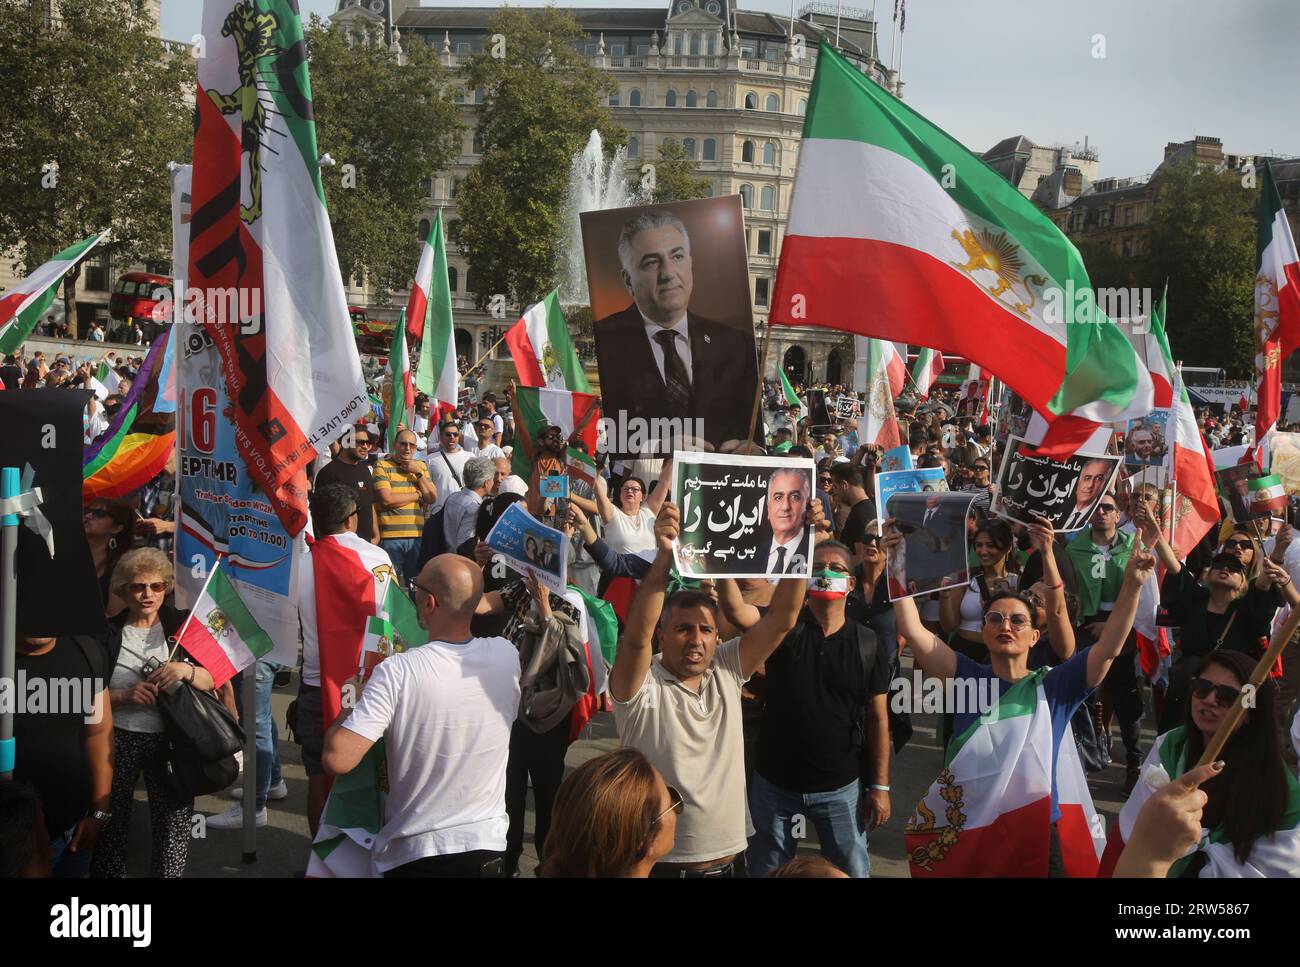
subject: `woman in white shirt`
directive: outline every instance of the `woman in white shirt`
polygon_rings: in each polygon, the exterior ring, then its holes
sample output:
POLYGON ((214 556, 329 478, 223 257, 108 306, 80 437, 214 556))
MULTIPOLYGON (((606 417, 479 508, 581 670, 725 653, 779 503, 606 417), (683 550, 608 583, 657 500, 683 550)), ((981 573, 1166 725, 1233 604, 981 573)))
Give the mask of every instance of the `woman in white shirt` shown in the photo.
POLYGON ((987 662, 987 653, 982 634, 984 613, 988 599, 1002 590, 1018 590, 1020 566, 1011 529, 1002 519, 990 519, 980 525, 974 536, 972 545, 980 566, 973 568, 969 584, 942 591, 940 599, 940 622, 945 633, 953 636, 949 641, 953 648, 978 662, 987 662))
POLYGON ((670 473, 671 461, 665 461, 664 470, 653 493, 647 499, 645 483, 641 478, 634 476, 623 477, 619 492, 619 507, 610 501, 607 482, 598 474, 596 481, 597 508, 604 526, 604 540, 611 550, 620 553, 636 553, 655 550, 654 522, 667 490, 666 474, 670 473))

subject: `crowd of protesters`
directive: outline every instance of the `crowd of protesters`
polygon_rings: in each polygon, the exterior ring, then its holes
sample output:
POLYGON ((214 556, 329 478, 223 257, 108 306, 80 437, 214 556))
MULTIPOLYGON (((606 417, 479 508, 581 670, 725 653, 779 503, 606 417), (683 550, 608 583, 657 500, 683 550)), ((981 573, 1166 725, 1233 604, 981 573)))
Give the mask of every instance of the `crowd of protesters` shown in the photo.
MULTIPOLYGON (((542 496, 539 480, 564 469, 564 431, 546 423, 519 428, 512 392, 441 407, 422 395, 389 451, 381 413, 353 427, 312 467, 314 544, 301 577, 302 657, 297 670, 256 662, 257 706, 242 721, 257 733, 257 762, 243 767, 256 786, 254 823, 267 823, 267 801, 286 798, 270 696, 278 674, 300 673, 294 732, 309 780, 308 819, 315 836, 332 778, 350 771, 384 738, 388 797, 373 870, 388 877, 520 875, 530 787, 539 876, 868 876, 872 831, 909 814, 890 789, 893 760, 909 754, 911 723, 887 699, 908 664, 935 678, 987 679, 1003 689, 1044 668, 1054 754, 1073 741, 1091 772, 1110 764, 1114 729, 1123 747, 1126 796, 1137 786, 1151 749, 1140 728, 1145 719, 1200 753, 1288 608, 1300 602, 1300 547, 1287 520, 1213 528, 1196 547, 1170 547, 1155 488, 1122 478, 1100 501, 1087 527, 1070 535, 989 515, 1000 456, 993 425, 943 392, 901 410, 900 433, 917 467, 942 467, 949 489, 973 494, 969 583, 941 592, 890 602, 884 560, 902 538, 872 500, 883 452, 858 440, 856 419, 837 420, 825 403, 854 394, 825 385, 792 406, 768 390, 759 446, 737 441, 723 449, 813 460, 817 469, 805 523, 815 529, 814 572, 842 579, 841 591, 811 595, 807 578, 681 581, 671 552, 680 524, 667 461, 639 461, 635 470, 602 465, 593 487, 561 501, 542 496), (429 643, 388 657, 330 722, 327 666, 359 645, 318 632, 312 562, 323 568, 336 547, 365 562, 380 597, 389 574, 411 595, 429 643), (559 595, 497 561, 484 538, 514 502, 570 535, 570 592, 559 595), (1172 631, 1173 652, 1151 676, 1140 670, 1132 625, 1144 586, 1158 582, 1161 621, 1172 631), (587 720, 609 711, 622 747, 566 771, 566 756, 587 720), (618 625, 612 655, 589 646, 599 619, 618 625), (820 857, 800 851, 799 820, 815 831, 820 857)), ((17 720, 19 782, 0 789, 0 874, 123 876, 134 786, 142 775, 148 798, 153 876, 184 875, 193 807, 165 782, 157 695, 178 681, 211 691, 212 675, 172 644, 184 616, 172 606, 175 466, 124 500, 91 500, 83 518, 110 633, 104 641, 42 637, 39 629, 20 629, 18 667, 32 677, 81 676, 104 681, 99 722, 17 720)), ((1208 830, 1228 836, 1243 863, 1275 831, 1295 784, 1300 653, 1292 647, 1214 766, 1189 771, 1148 798, 1116 875, 1162 875, 1208 830)), ((90 365, 40 355, 5 360, 5 386, 90 385, 90 365)), ((87 443, 104 430, 137 363, 112 360, 119 387, 87 415, 87 443)), ((1243 442, 1243 422, 1200 414, 1206 437, 1230 447, 1243 442)), ((943 742, 972 726, 971 713, 949 710, 939 725, 943 742)), ((238 828, 245 820, 240 802, 206 820, 210 828, 238 828)), ((243 693, 237 681, 218 690, 229 706, 243 693)), ((1059 846, 1041 874, 1060 875, 1059 846)), ((1276 867, 1300 876, 1300 855, 1276 867)))

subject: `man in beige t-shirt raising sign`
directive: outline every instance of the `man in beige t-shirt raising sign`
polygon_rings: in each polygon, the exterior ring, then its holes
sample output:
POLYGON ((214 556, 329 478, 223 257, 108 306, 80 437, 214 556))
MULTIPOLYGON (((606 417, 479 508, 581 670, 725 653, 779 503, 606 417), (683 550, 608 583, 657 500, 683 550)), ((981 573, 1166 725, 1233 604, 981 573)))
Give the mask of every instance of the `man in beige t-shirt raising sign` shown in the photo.
MULTIPOLYGON (((786 577, 778 583, 767 612, 748 632, 723 644, 718 643, 718 609, 713 597, 702 591, 680 591, 664 602, 680 520, 677 506, 665 501, 655 522, 657 557, 634 598, 609 681, 616 724, 622 745, 640 750, 680 794, 686 806, 677 820, 675 846, 653 870, 651 876, 704 877, 737 875, 734 860, 745 850, 751 829, 747 805, 741 713, 741 688, 794 627, 802 608, 807 579, 786 577), (652 656, 652 641, 657 637, 661 654, 652 656)), ((807 523, 816 524, 822 517, 820 502, 809 502, 807 523)))

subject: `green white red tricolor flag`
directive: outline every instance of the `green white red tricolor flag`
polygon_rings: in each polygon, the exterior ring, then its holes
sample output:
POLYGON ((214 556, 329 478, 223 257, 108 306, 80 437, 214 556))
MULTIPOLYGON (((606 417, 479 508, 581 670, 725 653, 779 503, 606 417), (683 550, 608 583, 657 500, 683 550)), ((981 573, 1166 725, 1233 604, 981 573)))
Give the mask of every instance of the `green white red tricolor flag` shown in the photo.
MULTIPOLYGON (((1051 715, 1042 682, 1048 669, 1040 669, 1008 688, 990 711, 949 742, 943 771, 913 812, 904 831, 912 876, 1047 876, 1052 819, 1051 806, 1053 748, 1051 715)), ((1056 754, 1058 807, 1057 831, 1066 872, 1072 876, 1095 876, 1104 843, 1104 829, 1093 806, 1072 734, 1068 726, 1056 754)))
POLYGON ((912 376, 919 398, 927 399, 935 381, 945 368, 945 363, 942 353, 936 350, 927 348, 921 348, 913 365, 912 376))
MULTIPOLYGON (((1238 859, 1233 843, 1223 826, 1202 830, 1202 838, 1198 845, 1170 867, 1167 876, 1173 878, 1189 875, 1186 870, 1198 853, 1204 854, 1204 863, 1199 873, 1199 878, 1300 878, 1300 784, 1288 769, 1284 769, 1284 804, 1281 816, 1271 833, 1256 837, 1244 860, 1238 859)), ((1137 783, 1110 830, 1098 875, 1110 877, 1132 831, 1138 815, 1155 791, 1170 780, 1179 778, 1195 764, 1190 755, 1184 727, 1180 726, 1157 737, 1142 767, 1142 780, 1137 783)), ((1224 757, 1231 769, 1231 745, 1224 757)))
POLYGON ((1270 166, 1266 161, 1260 188, 1257 246, 1259 261, 1255 284, 1255 336, 1258 403, 1255 440, 1256 454, 1261 467, 1267 468, 1269 460, 1269 438, 1276 429, 1281 407, 1281 365, 1300 344, 1300 258, 1270 166))
POLYGON ((543 387, 589 393, 592 389, 571 341, 556 288, 542 300, 528 309, 506 334, 506 342, 512 354, 521 386, 543 387))
POLYGON ((28 337, 55 299, 58 282, 109 233, 105 231, 83 240, 62 251, 33 271, 8 291, 0 293, 0 356, 14 352, 28 337))
POLYGON ((411 378, 409 353, 406 344, 405 310, 404 309, 394 329, 389 356, 389 372, 391 389, 389 411, 386 415, 386 445, 389 452, 395 452, 397 434, 402 426, 410 430, 414 408, 414 389, 411 378))
POLYGON ((516 388, 516 400, 519 409, 514 418, 516 431, 521 443, 515 446, 512 457, 512 472, 527 480, 531 475, 531 461, 538 433, 548 425, 560 426, 566 441, 577 431, 589 454, 595 454, 601 413, 598 396, 565 390, 522 386, 516 388))
POLYGON ((1281 477, 1276 474, 1271 473, 1248 481, 1251 512, 1261 514, 1265 512, 1276 515, 1285 509, 1287 502, 1287 497, 1281 477))
MULTIPOLYGON (((1173 545, 1179 555, 1186 555, 1220 519, 1219 502, 1215 487, 1214 466, 1210 448, 1202 435, 1191 401, 1181 377, 1181 371, 1169 362, 1170 368, 1174 370, 1173 400, 1167 425, 1168 451, 1165 458, 1165 465, 1170 477, 1173 496, 1171 506, 1173 545)), ((1162 330, 1160 336, 1164 352, 1169 353, 1162 330)))
POLYGON ((819 53, 771 313, 771 323, 828 327, 898 342, 943 346, 995 374, 1041 414, 1050 426, 1040 448, 1048 456, 1068 455, 1098 424, 1142 416, 1152 410, 1152 380, 1119 327, 1096 308, 1089 279, 1077 250, 1041 211, 964 146, 871 81, 823 41, 819 53))
POLYGON ((459 382, 454 337, 451 296, 441 210, 436 213, 423 247, 409 297, 405 316, 407 336, 411 345, 421 342, 415 377, 415 388, 429 396, 440 414, 456 410, 459 382))
POLYGON ((859 426, 859 441, 890 449, 899 445, 902 441, 893 401, 901 389, 906 376, 906 368, 893 344, 884 340, 872 338, 868 342, 866 374, 866 397, 859 426))
POLYGON ((238 451, 259 489, 266 493, 290 536, 298 533, 307 521, 307 465, 367 409, 367 396, 331 230, 319 164, 307 51, 297 4, 288 0, 204 0, 202 34, 206 42, 205 56, 199 60, 186 295, 219 353, 235 425, 238 451))
POLYGON ((1158 306, 1152 308, 1145 333, 1135 335, 1135 348, 1146 365, 1152 379, 1154 408, 1163 409, 1173 405, 1174 365, 1168 343, 1164 324, 1167 308, 1167 285, 1158 306))
POLYGON ((274 642, 253 617, 229 577, 219 558, 177 639, 180 646, 212 674, 215 687, 219 687, 235 675, 272 651, 274 642))

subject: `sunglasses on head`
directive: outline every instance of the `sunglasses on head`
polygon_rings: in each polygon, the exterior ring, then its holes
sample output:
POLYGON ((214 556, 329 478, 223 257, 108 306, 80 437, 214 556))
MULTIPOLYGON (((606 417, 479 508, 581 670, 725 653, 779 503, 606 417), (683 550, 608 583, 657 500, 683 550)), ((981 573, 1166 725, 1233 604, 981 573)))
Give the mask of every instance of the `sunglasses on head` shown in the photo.
POLYGON ((1214 683, 1204 678, 1198 677, 1191 680, 1190 686, 1192 695, 1197 699, 1206 700, 1213 693, 1217 706, 1222 707, 1227 707, 1233 704, 1241 693, 1241 690, 1224 685, 1214 683))

